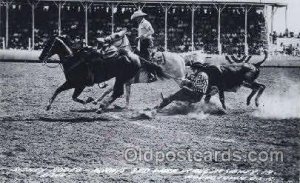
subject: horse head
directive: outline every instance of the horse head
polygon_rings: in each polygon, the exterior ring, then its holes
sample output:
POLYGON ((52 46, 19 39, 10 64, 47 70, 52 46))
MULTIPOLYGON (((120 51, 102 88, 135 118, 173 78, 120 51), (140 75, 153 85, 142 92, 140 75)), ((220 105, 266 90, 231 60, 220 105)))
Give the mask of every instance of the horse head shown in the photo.
POLYGON ((39 57, 39 60, 43 61, 48 59, 54 55, 56 54, 61 58, 66 56, 73 55, 73 53, 69 45, 66 44, 68 43, 67 38, 66 38, 62 36, 56 36, 49 39, 49 40, 45 42, 44 47, 39 57))

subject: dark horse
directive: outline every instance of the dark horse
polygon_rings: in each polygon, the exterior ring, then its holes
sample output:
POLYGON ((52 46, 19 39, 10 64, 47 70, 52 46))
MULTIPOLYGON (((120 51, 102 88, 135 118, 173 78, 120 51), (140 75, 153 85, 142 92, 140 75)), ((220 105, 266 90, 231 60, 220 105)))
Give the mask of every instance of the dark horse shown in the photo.
POLYGON ((163 78, 167 77, 159 66, 148 62, 142 62, 136 57, 129 55, 134 55, 126 51, 122 51, 123 54, 115 58, 105 59, 104 60, 103 55, 92 49, 88 48, 83 49, 77 53, 74 53, 68 44, 70 42, 64 37, 59 36, 49 39, 46 43, 39 58, 42 62, 57 54, 59 57, 59 62, 61 65, 66 78, 66 82, 56 89, 47 106, 46 110, 50 109, 53 102, 57 95, 63 91, 73 88, 75 89, 72 98, 75 101, 84 104, 94 101, 91 97, 84 101, 78 98, 86 86, 91 86, 96 83, 101 83, 115 77, 115 82, 112 95, 101 102, 97 112, 100 113, 124 93, 124 84, 134 77, 138 72, 141 67, 145 68, 147 70, 154 70, 158 73, 158 77, 163 78))

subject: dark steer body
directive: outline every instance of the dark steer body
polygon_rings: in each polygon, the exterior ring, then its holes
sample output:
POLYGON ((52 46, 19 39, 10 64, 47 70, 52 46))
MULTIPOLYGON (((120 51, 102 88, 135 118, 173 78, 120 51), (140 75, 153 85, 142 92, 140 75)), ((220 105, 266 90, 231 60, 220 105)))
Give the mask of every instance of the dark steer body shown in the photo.
POLYGON ((265 88, 265 85, 259 83, 255 81, 258 77, 260 72, 260 66, 267 58, 267 52, 265 52, 265 58, 261 61, 255 64, 247 63, 232 64, 222 65, 217 66, 217 65, 206 64, 198 68, 209 75, 209 84, 207 94, 206 92, 205 102, 209 103, 212 93, 213 87, 218 87, 219 97, 223 108, 226 109, 224 93, 225 91, 230 92, 236 92, 239 87, 244 86, 253 90, 247 98, 247 105, 249 105, 252 97, 257 93, 255 100, 256 107, 259 105, 258 100, 265 88))

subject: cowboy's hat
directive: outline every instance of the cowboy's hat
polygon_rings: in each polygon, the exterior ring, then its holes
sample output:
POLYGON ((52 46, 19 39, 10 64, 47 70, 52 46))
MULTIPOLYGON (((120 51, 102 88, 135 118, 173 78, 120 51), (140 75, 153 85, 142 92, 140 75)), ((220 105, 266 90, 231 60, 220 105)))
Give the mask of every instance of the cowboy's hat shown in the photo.
POLYGON ((137 11, 136 11, 132 14, 131 19, 132 20, 138 17, 142 17, 148 15, 140 10, 137 11))

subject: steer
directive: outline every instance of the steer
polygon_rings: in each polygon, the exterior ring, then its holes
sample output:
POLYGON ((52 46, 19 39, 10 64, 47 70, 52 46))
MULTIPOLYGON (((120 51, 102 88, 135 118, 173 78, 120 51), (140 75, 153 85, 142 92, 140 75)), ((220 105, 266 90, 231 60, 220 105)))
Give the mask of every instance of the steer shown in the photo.
POLYGON ((223 108, 226 109, 224 91, 231 92, 236 92, 242 85, 253 90, 247 98, 247 105, 249 105, 252 98, 256 93, 258 93, 255 99, 256 107, 260 104, 258 103, 259 98, 262 94, 266 86, 255 81, 258 77, 260 72, 260 67, 262 63, 264 63, 268 56, 268 52, 264 51, 265 56, 263 60, 255 64, 247 63, 228 64, 224 65, 202 64, 199 63, 198 67, 201 71, 206 72, 209 78, 209 84, 205 99, 204 99, 207 104, 210 100, 215 86, 218 90, 219 94, 219 98, 223 108))

